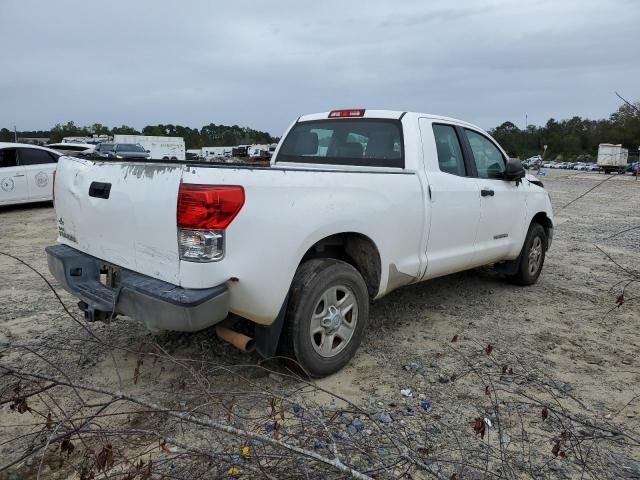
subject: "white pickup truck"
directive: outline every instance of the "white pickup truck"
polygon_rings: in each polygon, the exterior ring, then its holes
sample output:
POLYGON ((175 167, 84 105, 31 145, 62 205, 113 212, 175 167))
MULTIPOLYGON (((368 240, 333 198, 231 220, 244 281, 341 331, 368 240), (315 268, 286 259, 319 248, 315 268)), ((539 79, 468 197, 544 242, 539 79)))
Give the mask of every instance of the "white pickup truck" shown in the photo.
POLYGON ((59 244, 47 248, 49 269, 62 285, 81 300, 79 304, 89 320, 107 319, 121 313, 144 322, 150 330, 196 331, 220 323, 232 312, 254 324, 256 348, 264 355, 274 355, 277 346, 312 376, 323 376, 341 369, 353 356, 366 330, 370 302, 402 286, 492 263, 514 284, 532 285, 539 277, 554 232, 550 198, 540 182, 526 175, 519 161, 511 160, 491 137, 476 126, 450 118, 418 113, 356 109, 306 115, 297 119, 283 137, 268 167, 190 162, 140 162, 112 159, 95 160, 63 157, 58 164, 55 192, 59 244))

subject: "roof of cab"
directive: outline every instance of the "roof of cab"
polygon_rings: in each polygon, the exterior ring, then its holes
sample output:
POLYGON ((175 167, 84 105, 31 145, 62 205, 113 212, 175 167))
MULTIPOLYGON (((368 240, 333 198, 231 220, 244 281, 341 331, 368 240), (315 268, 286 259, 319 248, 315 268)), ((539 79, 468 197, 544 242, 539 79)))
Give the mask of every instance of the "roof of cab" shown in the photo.
MULTIPOLYGON (((365 114, 361 117, 351 117, 354 118, 373 118, 394 119, 398 119, 406 112, 401 111, 381 110, 365 110, 365 114)), ((302 115, 297 121, 302 121, 321 120, 328 119, 330 112, 320 112, 322 113, 317 113, 302 115)))
MULTIPOLYGON (((360 117, 346 117, 349 118, 370 118, 393 119, 399 119, 407 115, 427 118, 438 121, 449 122, 467 126, 480 130, 484 130, 482 128, 465 121, 449 117, 425 113, 390 110, 372 110, 364 109, 364 115, 360 117)), ((318 113, 306 114, 299 117, 298 122, 329 119, 330 111, 318 113)), ((344 118, 337 118, 334 120, 344 120, 344 118)))

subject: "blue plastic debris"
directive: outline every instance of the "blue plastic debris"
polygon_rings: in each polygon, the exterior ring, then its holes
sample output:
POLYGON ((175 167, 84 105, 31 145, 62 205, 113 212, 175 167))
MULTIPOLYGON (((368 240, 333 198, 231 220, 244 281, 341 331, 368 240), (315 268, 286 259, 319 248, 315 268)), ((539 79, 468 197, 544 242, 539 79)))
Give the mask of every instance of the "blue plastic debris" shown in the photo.
POLYGON ((355 426, 356 431, 359 432, 364 430, 364 423, 359 419, 354 419, 353 423, 352 424, 354 428, 355 426))
POLYGON ((426 412, 430 411, 431 407, 431 406, 430 402, 425 400, 421 402, 421 408, 426 412))
POLYGON ((267 433, 272 433, 273 431, 273 425, 269 424, 267 425, 266 425, 265 429, 267 433))

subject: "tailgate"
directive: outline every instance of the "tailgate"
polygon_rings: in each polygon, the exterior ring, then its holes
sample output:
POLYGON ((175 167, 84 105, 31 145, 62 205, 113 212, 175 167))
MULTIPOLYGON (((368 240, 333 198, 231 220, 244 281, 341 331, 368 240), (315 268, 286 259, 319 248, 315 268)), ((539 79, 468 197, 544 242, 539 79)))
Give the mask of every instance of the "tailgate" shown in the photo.
POLYGON ((160 163, 136 162, 96 161, 61 156, 57 169, 55 185, 55 203, 58 231, 58 241, 107 262, 174 284, 179 284, 179 258, 177 240, 176 213, 178 191, 184 165, 169 165, 160 163))

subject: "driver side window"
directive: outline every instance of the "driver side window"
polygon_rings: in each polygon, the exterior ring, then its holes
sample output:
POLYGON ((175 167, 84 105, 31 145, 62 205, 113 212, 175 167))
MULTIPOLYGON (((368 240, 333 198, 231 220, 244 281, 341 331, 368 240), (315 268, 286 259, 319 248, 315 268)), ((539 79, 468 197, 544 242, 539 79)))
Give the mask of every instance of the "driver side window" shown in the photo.
POLYGON ((484 136, 471 130, 465 129, 465 133, 472 151, 473 156, 477 171, 477 177, 482 178, 492 179, 502 178, 505 170, 505 160, 501 152, 494 143, 484 136))

